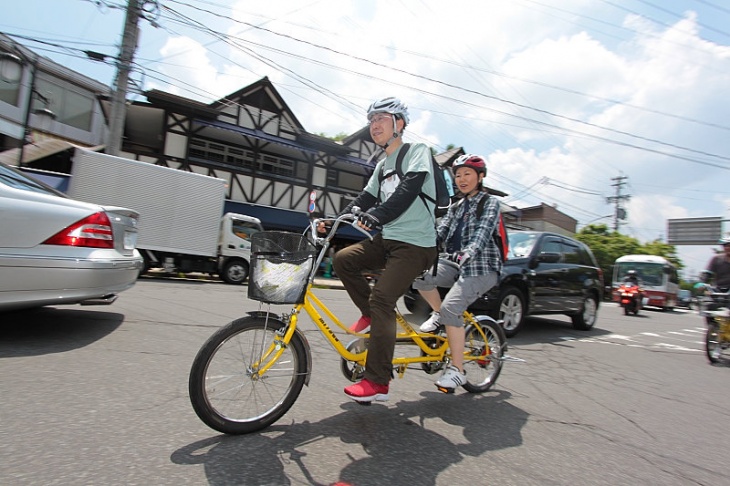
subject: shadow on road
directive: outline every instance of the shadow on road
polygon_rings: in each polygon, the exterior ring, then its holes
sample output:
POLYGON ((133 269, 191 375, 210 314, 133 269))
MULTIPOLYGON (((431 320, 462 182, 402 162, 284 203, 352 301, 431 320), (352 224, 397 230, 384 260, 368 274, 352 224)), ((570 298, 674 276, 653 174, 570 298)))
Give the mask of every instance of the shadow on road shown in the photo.
POLYGON ((0 314, 0 358, 43 355, 64 352, 86 346, 108 335, 120 326, 124 319, 124 315, 116 313, 87 310, 83 308, 63 309, 47 307, 43 308, 0 314))
POLYGON ((510 394, 502 390, 481 395, 461 394, 448 396, 437 392, 422 392, 422 400, 397 402, 393 408, 380 405, 364 407, 353 402, 341 404, 343 412, 319 421, 272 426, 259 433, 242 436, 217 436, 190 444, 174 452, 171 457, 172 462, 183 465, 203 465, 210 485, 236 484, 275 484, 280 485, 299 484, 302 480, 288 478, 284 464, 296 464, 309 484, 366 485, 405 484, 435 485, 441 472, 469 457, 477 457, 489 451, 522 445, 521 430, 527 421, 529 414, 509 403, 510 394), (345 464, 340 470, 338 478, 323 483, 316 472, 322 470, 314 461, 307 459, 309 449, 320 453, 328 447, 326 454, 334 464, 345 464), (448 433, 450 437, 439 434, 430 427, 434 420, 444 421, 437 428, 448 433), (356 446, 338 446, 339 442, 356 446), (326 444, 314 444, 327 439, 326 444))

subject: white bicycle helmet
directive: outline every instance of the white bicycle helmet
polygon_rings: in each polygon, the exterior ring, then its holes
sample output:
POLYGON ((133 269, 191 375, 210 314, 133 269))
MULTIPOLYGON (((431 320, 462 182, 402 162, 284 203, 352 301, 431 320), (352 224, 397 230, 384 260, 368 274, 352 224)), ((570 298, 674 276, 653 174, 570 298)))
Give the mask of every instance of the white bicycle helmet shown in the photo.
POLYGON ((378 113, 387 113, 404 120, 404 126, 409 124, 409 120, 408 109, 406 105, 397 98, 393 97, 388 97, 386 98, 380 99, 372 103, 367 110, 367 117, 369 121, 372 117, 372 116, 378 113))
POLYGON ((723 246, 730 244, 730 236, 725 236, 727 237, 724 237, 719 240, 719 244, 723 246))

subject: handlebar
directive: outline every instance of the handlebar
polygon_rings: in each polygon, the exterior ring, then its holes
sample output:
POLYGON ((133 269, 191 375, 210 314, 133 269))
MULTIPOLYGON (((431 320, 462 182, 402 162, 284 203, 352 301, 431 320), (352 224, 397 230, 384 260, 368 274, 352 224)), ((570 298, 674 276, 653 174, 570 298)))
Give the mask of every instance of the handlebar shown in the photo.
POLYGON ((353 207, 350 213, 341 214, 335 218, 321 218, 313 219, 310 223, 311 239, 319 245, 322 245, 329 241, 333 238, 340 226, 344 223, 348 224, 371 240, 373 239, 373 235, 358 225, 358 217, 361 212, 359 207, 353 207), (319 236, 318 228, 320 223, 325 224, 329 222, 333 223, 330 229, 324 236, 319 236))
POLYGON ((700 306, 700 315, 712 315, 712 313, 722 308, 726 309, 730 307, 730 290, 726 290, 714 287, 708 285, 703 295, 698 297, 697 301, 700 306))

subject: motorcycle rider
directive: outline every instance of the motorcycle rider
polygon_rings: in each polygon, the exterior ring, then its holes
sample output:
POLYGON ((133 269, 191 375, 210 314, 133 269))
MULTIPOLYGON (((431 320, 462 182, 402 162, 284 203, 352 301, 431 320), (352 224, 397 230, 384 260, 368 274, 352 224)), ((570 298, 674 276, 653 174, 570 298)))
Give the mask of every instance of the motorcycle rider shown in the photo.
POLYGON ((641 309, 643 306, 643 292, 641 286, 642 283, 636 271, 632 269, 627 272, 623 280, 622 285, 625 287, 636 287, 637 291, 636 298, 637 305, 637 309, 641 309))
POLYGON ((623 280, 624 283, 629 283, 633 285, 638 287, 641 285, 641 281, 636 271, 634 270, 629 270, 623 280))

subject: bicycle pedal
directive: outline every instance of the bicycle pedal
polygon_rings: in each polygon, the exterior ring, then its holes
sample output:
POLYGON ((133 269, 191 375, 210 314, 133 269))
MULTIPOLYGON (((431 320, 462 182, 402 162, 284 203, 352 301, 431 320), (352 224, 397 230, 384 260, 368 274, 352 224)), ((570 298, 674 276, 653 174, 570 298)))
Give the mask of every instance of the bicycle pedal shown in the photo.
POLYGON ((455 391, 455 389, 453 388, 449 388, 443 387, 436 385, 437 389, 443 393, 449 394, 453 394, 455 391))

